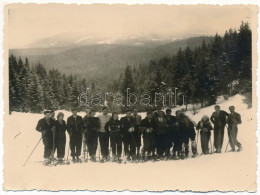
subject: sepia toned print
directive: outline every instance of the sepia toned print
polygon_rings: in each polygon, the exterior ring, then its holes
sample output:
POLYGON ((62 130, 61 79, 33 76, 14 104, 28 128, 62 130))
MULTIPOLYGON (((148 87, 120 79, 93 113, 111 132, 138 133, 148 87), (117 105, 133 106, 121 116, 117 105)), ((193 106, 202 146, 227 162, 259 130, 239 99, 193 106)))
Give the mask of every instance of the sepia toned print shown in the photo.
POLYGON ((225 191, 256 191, 256 101, 255 76, 257 54, 256 47, 257 6, 241 5, 218 6, 208 5, 117 5, 94 4, 90 5, 38 4, 10 4, 5 6, 5 23, 4 34, 5 62, 4 175, 4 190, 46 190, 57 191, 61 190, 150 191, 191 191, 196 192, 225 191))

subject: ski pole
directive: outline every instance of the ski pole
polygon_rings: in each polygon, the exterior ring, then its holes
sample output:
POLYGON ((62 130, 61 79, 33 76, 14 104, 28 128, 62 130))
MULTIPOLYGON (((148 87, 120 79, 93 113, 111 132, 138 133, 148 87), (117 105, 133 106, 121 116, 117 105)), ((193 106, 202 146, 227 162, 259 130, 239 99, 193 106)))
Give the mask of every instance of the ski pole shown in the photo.
POLYGON ((82 139, 83 145, 83 157, 84 163, 85 161, 86 157, 85 159, 86 147, 86 137, 84 132, 82 137, 84 138, 82 139))
POLYGON ((199 128, 197 134, 196 147, 197 153, 198 155, 198 142, 199 132, 199 128))
POLYGON ((67 161, 68 163, 68 159, 70 150, 70 144, 68 144, 68 150, 67 157, 67 161))
POLYGON ((35 150, 42 139, 43 137, 41 135, 41 137, 36 145, 32 151, 27 159, 23 165, 24 167, 26 165, 29 159, 35 150))
POLYGON ((99 162, 101 162, 101 154, 100 156, 101 150, 100 141, 98 139, 99 147, 99 162))
POLYGON ((213 154, 213 150, 211 138, 211 134, 210 136, 210 142, 211 150, 211 154, 213 154))
POLYGON ((225 151, 226 154, 228 146, 229 145, 229 141, 228 140, 227 145, 225 151))
POLYGON ((53 146, 52 157, 52 161, 54 165, 54 160, 55 146, 56 148, 55 143, 55 128, 53 131, 53 146))

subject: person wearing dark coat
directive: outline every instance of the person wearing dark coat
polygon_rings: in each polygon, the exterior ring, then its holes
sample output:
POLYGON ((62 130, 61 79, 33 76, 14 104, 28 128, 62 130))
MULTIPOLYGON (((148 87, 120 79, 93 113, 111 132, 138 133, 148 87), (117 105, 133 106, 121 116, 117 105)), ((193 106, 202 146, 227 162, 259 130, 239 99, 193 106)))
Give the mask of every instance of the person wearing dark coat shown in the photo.
POLYGON ((45 161, 47 164, 50 160, 52 154, 53 146, 53 135, 51 129, 54 124, 54 119, 53 121, 50 117, 50 111, 45 111, 44 114, 44 118, 40 119, 37 124, 36 129, 38 131, 42 133, 42 138, 44 146, 44 155, 45 161))
POLYGON ((213 130, 213 128, 210 121, 208 116, 206 115, 204 115, 197 125, 196 129, 201 131, 200 132, 201 146, 201 147, 203 155, 204 154, 209 154, 209 143, 211 135, 211 130, 213 130))
POLYGON ((123 137, 124 149, 125 154, 127 158, 127 160, 131 160, 129 159, 135 160, 136 158, 136 149, 137 145, 135 141, 134 135, 135 131, 135 122, 131 114, 131 110, 127 110, 126 115, 126 116, 121 118, 121 125, 123 137))
POLYGON ((122 149, 122 136, 121 127, 121 123, 118 119, 118 113, 113 111, 111 119, 106 123, 105 128, 106 132, 110 133, 109 134, 112 151, 113 158, 111 159, 114 161, 118 161, 121 159, 122 149))
POLYGON ((143 150, 142 155, 144 159, 147 152, 147 158, 150 158, 153 151, 155 140, 156 120, 153 118, 153 113, 151 112, 147 112, 147 114, 146 118, 141 121, 140 128, 143 135, 143 150))
POLYGON ((215 152, 217 153, 221 153, 222 148, 223 144, 224 132, 225 127, 227 118, 228 117, 228 113, 222 110, 220 110, 220 106, 218 105, 216 105, 215 108, 215 113, 214 111, 210 118, 211 122, 214 124, 214 146, 216 150, 215 152))
POLYGON ((176 120, 176 116, 171 115, 172 112, 171 109, 167 109, 166 112, 166 116, 165 116, 167 120, 168 127, 167 128, 167 143, 166 145, 167 149, 166 154, 168 158, 170 155, 170 149, 174 143, 175 126, 176 120))
POLYGON ((241 119, 241 115, 239 113, 235 112, 235 107, 233 106, 231 106, 229 107, 230 113, 228 116, 228 130, 229 142, 233 152, 235 151, 235 146, 239 147, 237 151, 241 151, 242 149, 241 143, 237 140, 237 136, 238 128, 237 126, 242 123, 241 119))
POLYGON ((175 125, 173 141, 174 145, 173 152, 173 158, 177 160, 178 159, 181 157, 182 145, 181 140, 182 142, 181 137, 181 132, 183 131, 181 131, 184 127, 184 119, 185 115, 179 110, 177 110, 175 114, 176 114, 176 121, 175 125))
POLYGON ((141 139, 141 135, 140 126, 142 118, 141 115, 140 116, 137 112, 137 109, 134 109, 132 117, 134 118, 135 124, 135 131, 134 135, 135 139, 135 142, 137 146, 136 147, 136 152, 137 152, 136 154, 138 158, 140 155, 141 139))
POLYGON ((155 118, 156 123, 155 140, 156 145, 157 153, 158 158, 161 159, 165 153, 167 148, 167 127, 168 127, 167 123, 167 119, 165 117, 165 113, 163 111, 159 111, 158 113, 158 117, 155 118))
POLYGON ((88 149, 89 154, 91 159, 91 161, 95 162, 96 160, 97 143, 98 139, 98 130, 100 127, 100 122, 98 117, 95 117, 95 113, 94 110, 90 110, 89 113, 89 114, 85 119, 85 126, 86 130, 85 134, 85 138, 88 149))
POLYGON ((196 134, 195 131, 195 127, 191 120, 187 117, 184 114, 183 117, 183 125, 181 127, 180 131, 180 135, 181 145, 184 146, 184 151, 182 150, 183 155, 186 157, 188 157, 189 153, 189 140, 191 140, 193 146, 195 142, 195 138, 196 134))
POLYGON ((55 151, 57 148, 57 154, 58 162, 61 163, 62 163, 63 159, 65 155, 66 136, 67 127, 66 122, 62 119, 64 118, 64 114, 61 112, 59 112, 57 116, 57 120, 54 123, 53 128, 52 126, 52 131, 55 135, 55 151))
POLYGON ((74 162, 79 162, 82 160, 78 157, 81 155, 82 141, 82 137, 83 129, 84 125, 82 117, 77 115, 77 109, 73 109, 72 112, 72 116, 68 117, 67 122, 67 126, 70 137, 70 143, 71 155, 74 162))

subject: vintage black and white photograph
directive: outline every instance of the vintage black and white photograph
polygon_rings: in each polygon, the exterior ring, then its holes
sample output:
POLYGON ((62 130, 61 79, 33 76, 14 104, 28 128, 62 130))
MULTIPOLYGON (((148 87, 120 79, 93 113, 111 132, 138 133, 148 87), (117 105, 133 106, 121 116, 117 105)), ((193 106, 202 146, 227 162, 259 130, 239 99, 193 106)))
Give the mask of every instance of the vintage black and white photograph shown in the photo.
POLYGON ((86 5, 66 4, 5 4, 5 12, 4 43, 5 47, 4 86, 5 108, 3 141, 4 145, 4 190, 46 190, 57 191, 61 190, 148 191, 177 191, 208 192, 213 191, 256 192, 257 149, 256 144, 256 74, 257 6, 249 5, 160 5, 92 4, 86 5))

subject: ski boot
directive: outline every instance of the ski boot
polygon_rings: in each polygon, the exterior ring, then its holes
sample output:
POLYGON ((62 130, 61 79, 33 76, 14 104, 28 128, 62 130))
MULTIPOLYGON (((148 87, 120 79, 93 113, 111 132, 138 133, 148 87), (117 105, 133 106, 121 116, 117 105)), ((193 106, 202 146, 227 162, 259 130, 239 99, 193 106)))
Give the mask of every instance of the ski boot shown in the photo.
POLYGON ((76 162, 78 163, 82 163, 82 161, 79 157, 78 155, 76 158, 76 162))
POLYGON ((243 151, 242 150, 242 146, 240 145, 237 150, 237 152, 243 151))
POLYGON ((94 155, 91 156, 91 161, 94 162, 96 162, 96 156, 94 155))
POLYGON ((75 156, 72 157, 72 162, 75 163, 77 162, 75 156))
POLYGON ((103 163, 106 161, 106 157, 103 156, 100 162, 103 163))
POLYGON ((45 159, 43 163, 44 166, 48 166, 52 164, 50 163, 53 162, 49 159, 45 159))

